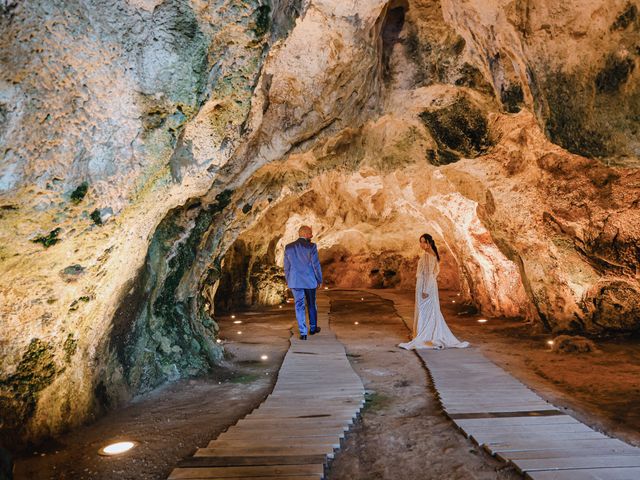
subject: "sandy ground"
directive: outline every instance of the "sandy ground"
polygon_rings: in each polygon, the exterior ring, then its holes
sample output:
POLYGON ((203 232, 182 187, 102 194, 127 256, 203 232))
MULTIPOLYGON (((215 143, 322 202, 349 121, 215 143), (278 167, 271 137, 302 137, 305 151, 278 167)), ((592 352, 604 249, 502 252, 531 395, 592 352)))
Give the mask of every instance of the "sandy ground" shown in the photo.
MULTIPOLYGON (((640 338, 595 340, 599 352, 582 354, 553 353, 546 342, 554 337, 518 320, 495 318, 482 325, 476 321, 482 316, 465 314, 468 308, 458 303, 459 298, 455 292, 440 291, 442 310, 447 322, 459 339, 470 341, 488 357, 556 406, 596 429, 640 447, 640 338)), ((401 314, 411 316, 413 307, 413 292, 402 292, 385 290, 382 295, 393 300, 401 314)))
MULTIPOLYGON (((44 445, 16 460, 16 479, 163 479, 180 460, 187 457, 260 404, 272 389, 279 366, 288 347, 294 316, 291 306, 287 305, 282 309, 273 308, 237 314, 238 325, 229 317, 219 318, 229 357, 225 365, 210 376, 176 382, 148 394, 92 424, 78 429, 44 445), (131 439, 141 442, 137 448, 117 458, 99 457, 96 451, 110 440, 131 439), (259 360, 266 353, 268 361, 259 360)), ((424 367, 416 354, 396 348, 396 344, 409 338, 409 333, 397 312, 410 316, 413 298, 412 292, 384 291, 396 304, 379 296, 380 291, 365 292, 333 290, 329 292, 331 300, 331 327, 346 346, 350 361, 368 389, 368 402, 329 469, 328 479, 516 479, 520 476, 466 440, 440 410, 424 367)), ((491 319, 485 324, 477 323, 477 316, 462 314, 466 309, 452 300, 458 299, 454 293, 441 292, 443 312, 457 336, 478 345, 486 355, 549 400, 592 426, 636 444, 640 444, 640 347, 636 340, 599 342, 601 354, 565 355, 550 352, 545 343, 549 335, 531 333, 531 327, 514 320, 491 319)))

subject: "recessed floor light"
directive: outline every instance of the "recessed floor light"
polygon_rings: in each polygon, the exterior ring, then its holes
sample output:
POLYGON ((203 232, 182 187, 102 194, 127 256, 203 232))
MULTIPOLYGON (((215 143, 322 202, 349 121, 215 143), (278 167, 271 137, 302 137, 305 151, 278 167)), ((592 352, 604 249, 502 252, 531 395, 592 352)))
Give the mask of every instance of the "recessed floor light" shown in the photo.
POLYGON ((98 453, 103 456, 113 456, 125 453, 134 448, 137 444, 137 442, 129 441, 124 441, 107 445, 99 450, 98 453))
POLYGON ((238 335, 242 334, 242 331, 237 331, 237 334, 240 334, 238 335))
POLYGON ((261 358, 261 360, 267 360, 268 358, 268 356, 267 355, 263 355, 259 358, 261 358))
POLYGON ((547 344, 551 346, 554 345, 554 341, 553 340, 549 340, 548 339, 547 344))
POLYGON ((240 324, 243 322, 240 320, 236 320, 232 323, 236 324, 240 324))
POLYGON ((486 323, 487 321, 487 319, 480 319, 479 318, 478 323, 486 323))

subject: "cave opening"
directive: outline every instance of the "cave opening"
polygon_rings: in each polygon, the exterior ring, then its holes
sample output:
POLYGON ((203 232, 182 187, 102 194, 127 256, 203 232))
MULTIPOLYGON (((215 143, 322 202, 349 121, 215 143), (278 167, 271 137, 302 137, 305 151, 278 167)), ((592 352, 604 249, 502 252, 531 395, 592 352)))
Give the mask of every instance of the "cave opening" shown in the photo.
POLYGON ((382 57, 383 77, 388 81, 391 77, 390 60, 393 52, 394 46, 401 41, 401 33, 405 24, 406 11, 408 7, 407 3, 403 1, 396 1, 387 6, 387 12, 383 22, 381 34, 382 46, 382 57))

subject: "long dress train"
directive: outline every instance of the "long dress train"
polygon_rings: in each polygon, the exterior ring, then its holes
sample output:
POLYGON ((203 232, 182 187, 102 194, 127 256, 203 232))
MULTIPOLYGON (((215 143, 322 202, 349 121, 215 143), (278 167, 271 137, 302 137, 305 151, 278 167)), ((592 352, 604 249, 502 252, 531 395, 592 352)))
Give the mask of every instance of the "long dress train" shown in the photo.
POLYGON ((413 331, 416 336, 409 342, 399 344, 399 347, 406 349, 431 349, 454 348, 465 348, 469 346, 468 342, 458 340, 453 334, 446 323, 440 309, 438 290, 436 278, 439 272, 439 263, 435 256, 425 252, 419 260, 416 276, 415 306, 413 331), (424 291, 429 295, 426 299, 421 298, 424 291))

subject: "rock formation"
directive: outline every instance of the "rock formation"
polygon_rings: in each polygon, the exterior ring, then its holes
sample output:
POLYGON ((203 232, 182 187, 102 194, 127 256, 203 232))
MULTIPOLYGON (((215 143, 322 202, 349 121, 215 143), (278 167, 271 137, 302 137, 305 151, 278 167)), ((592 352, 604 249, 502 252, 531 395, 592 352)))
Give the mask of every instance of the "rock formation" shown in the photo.
POLYGON ((286 294, 281 269, 282 250, 301 222, 313 224, 328 283, 343 287, 411 288, 419 234, 431 231, 443 255, 440 285, 461 290, 461 300, 488 315, 523 317, 555 332, 599 335, 636 332, 640 327, 640 176, 638 172, 640 112, 640 22, 637 3, 624 0, 556 3, 545 0, 340 1, 336 0, 121 0, 74 2, 0 2, 1 73, 0 78, 0 292, 3 332, 0 342, 0 403, 2 436, 19 442, 56 434, 163 382, 209 370, 222 356, 216 336, 215 307, 279 303, 286 294))

